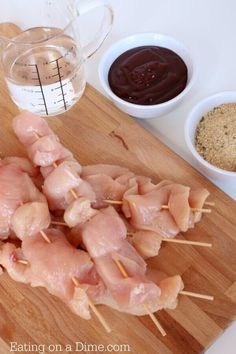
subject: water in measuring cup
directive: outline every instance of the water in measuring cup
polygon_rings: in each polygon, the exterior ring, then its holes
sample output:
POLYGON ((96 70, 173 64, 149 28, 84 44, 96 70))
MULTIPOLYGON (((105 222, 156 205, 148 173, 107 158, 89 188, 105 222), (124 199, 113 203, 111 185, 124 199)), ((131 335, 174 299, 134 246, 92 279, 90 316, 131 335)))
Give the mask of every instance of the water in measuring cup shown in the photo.
POLYGON ((53 28, 37 27, 21 33, 17 38, 17 42, 34 42, 34 45, 17 45, 13 43, 8 44, 3 56, 3 64, 7 83, 11 96, 13 100, 19 108, 28 110, 43 116, 59 114, 69 109, 82 95, 86 86, 82 57, 79 53, 76 43, 71 37, 61 33, 58 29, 53 28), (43 40, 50 38, 46 43, 43 40))

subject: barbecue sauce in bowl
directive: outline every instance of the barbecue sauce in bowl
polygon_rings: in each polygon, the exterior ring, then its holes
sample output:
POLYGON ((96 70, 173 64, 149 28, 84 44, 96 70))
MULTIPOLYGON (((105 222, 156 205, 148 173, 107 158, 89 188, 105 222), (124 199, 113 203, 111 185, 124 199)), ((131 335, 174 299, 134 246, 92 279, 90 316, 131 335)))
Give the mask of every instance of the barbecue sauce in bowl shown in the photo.
POLYGON ((168 101, 176 96, 183 91, 186 86, 188 77, 187 67, 181 57, 171 50, 169 49, 157 46, 141 46, 129 50, 125 52, 116 59, 111 66, 108 75, 108 81, 111 89, 117 96, 126 101, 134 104, 143 105, 153 105, 162 103, 168 101))

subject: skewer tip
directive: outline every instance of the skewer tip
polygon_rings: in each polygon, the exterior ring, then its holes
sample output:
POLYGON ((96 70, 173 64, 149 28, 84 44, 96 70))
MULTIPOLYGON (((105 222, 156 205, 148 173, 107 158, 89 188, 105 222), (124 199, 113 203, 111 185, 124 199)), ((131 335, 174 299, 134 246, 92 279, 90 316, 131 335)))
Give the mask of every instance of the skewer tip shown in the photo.
POLYGON ((43 237, 46 242, 50 244, 52 242, 50 240, 44 231, 41 230, 40 233, 42 237, 43 237))
POLYGON ((214 296, 207 295, 203 294, 195 293, 196 292, 185 291, 183 290, 179 292, 179 294, 192 297, 199 298, 205 300, 213 301, 214 300, 214 296))

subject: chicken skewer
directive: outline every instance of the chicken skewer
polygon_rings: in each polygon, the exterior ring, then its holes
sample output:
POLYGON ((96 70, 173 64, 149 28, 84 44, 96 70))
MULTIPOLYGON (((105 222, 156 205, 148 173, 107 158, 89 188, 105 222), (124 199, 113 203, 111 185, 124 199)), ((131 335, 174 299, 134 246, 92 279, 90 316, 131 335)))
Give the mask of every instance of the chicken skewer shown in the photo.
MULTIPOLYGON (((143 304, 144 308, 147 312, 149 316, 159 331, 162 335, 162 336, 166 336, 167 333, 166 332, 160 323, 154 315, 150 310, 147 304, 145 304, 147 303, 143 304)), ((124 278, 129 278, 129 276, 126 270, 120 260, 114 258, 114 260, 116 264, 124 278)))
MULTIPOLYGON (((70 191, 74 198, 76 200, 78 197, 76 193, 72 188, 70 191)), ((34 136, 38 139, 40 138, 39 134, 34 132, 34 136)), ((46 236, 43 234, 42 235, 47 242, 49 241, 50 243, 50 240, 44 237, 46 236)), ((56 162, 54 161, 53 165, 56 169, 57 165, 56 162)), ((150 316, 151 318, 153 317, 151 316, 150 316)))
MULTIPOLYGON (((198 298, 206 300, 213 301, 214 300, 214 296, 207 295, 198 293, 181 290, 180 292, 179 290, 179 294, 182 295, 198 298)), ((114 259, 122 275, 126 278, 128 278, 129 277, 127 272, 120 260, 114 259)), ((165 333, 164 329, 162 329, 164 333, 165 333)), ((160 332, 162 332, 161 330, 160 332)))
MULTIPOLYGON (((73 194, 72 192, 71 194, 73 194)), ((77 199, 76 197, 75 199, 77 199)), ((54 166, 55 167, 55 166, 54 166)), ((72 190, 73 190, 73 189, 72 190)), ((74 191, 73 191, 74 192, 74 191)))
MULTIPOLYGON (((88 304, 90 308, 97 318, 107 332, 110 333, 111 331, 111 329, 109 325, 103 316, 93 303, 87 294, 87 298, 88 304)), ((15 262, 26 266, 30 266, 30 262, 28 260, 19 258, 15 255, 14 256, 14 260, 15 262)), ((72 276, 71 280, 75 286, 76 287, 80 287, 79 281, 77 277, 72 276)), ((52 244, 51 242, 50 240, 50 244, 52 244)), ((85 291, 84 289, 83 291, 85 291)), ((48 236, 47 237, 48 239, 48 236)))
MULTIPOLYGON (((194 292, 186 291, 183 290, 178 293, 181 295, 198 298, 207 300, 212 301, 214 300, 214 297, 210 295, 207 295, 194 292)), ((128 275, 124 267, 119 260, 115 259, 114 259, 121 273, 124 277, 128 277, 128 275)), ((26 260, 20 259, 16 259, 15 261, 22 264, 27 265, 29 265, 29 262, 26 260)), ((78 284, 78 279, 77 282, 78 284)), ((74 280, 73 281, 74 283, 74 280)))
MULTIPOLYGON (((155 317, 152 313, 149 314, 151 314, 150 316, 154 322, 155 324, 161 332, 163 334, 165 333, 163 329, 160 329, 160 323, 159 325, 155 317)), ((28 262, 24 260, 20 261, 22 260, 18 260, 18 262, 24 264, 28 264, 28 262)), ((147 306, 145 306, 145 309, 148 313, 148 315, 150 311, 149 310, 147 306)), ((94 309, 94 305, 89 306, 93 309, 94 309)), ((72 280, 74 283, 76 282, 72 279, 72 280)), ((199 294, 195 295, 196 296, 199 294)), ((120 270, 120 267, 119 268, 120 270)))
MULTIPOLYGON (((175 239, 162 238, 162 240, 160 241, 174 243, 179 244, 183 244, 193 246, 209 247, 210 248, 212 247, 212 243, 208 243, 195 241, 185 240, 177 239, 173 238, 175 239)), ((54 225, 63 226, 68 227, 67 223, 60 221, 52 221, 51 224, 54 225)), ((135 236, 135 232, 127 232, 127 236, 132 237, 133 237, 134 234, 135 236)))
MULTIPOLYGON (((2 183, 6 181, 2 190, 2 204, 4 204, 4 208, 11 213, 7 219, 7 225, 5 221, 3 224, 9 235, 9 227, 13 230, 16 236, 22 239, 26 236, 33 236, 33 234, 39 232, 47 242, 52 243, 44 230, 50 225, 50 216, 45 198, 34 185, 30 177, 22 170, 25 165, 29 168, 23 159, 19 159, 13 163, 13 159, 10 159, 6 165, 4 160, 1 169, 1 179, 2 183), (11 188, 10 192, 7 191, 7 181, 11 188), (26 225, 30 221, 31 225, 26 225), (13 200, 15 204, 11 204, 13 200), (19 165, 21 165, 21 170, 19 165)), ((96 317, 99 313, 99 318, 105 329, 108 330, 109 326, 104 324, 106 323, 101 314, 96 310, 96 317)), ((20 264, 27 266, 30 263, 24 259, 19 259, 15 256, 15 261, 20 264)), ((94 306, 90 308, 94 311, 94 306)))
MULTIPOLYGON (((207 213, 211 213, 211 209, 197 208, 190 208, 190 210, 194 212, 207 213)), ((109 204, 118 205, 123 205, 123 201, 121 200, 110 200, 106 199, 108 200, 102 200, 105 202, 109 204)), ((161 205, 161 209, 169 210, 169 206, 167 205, 161 205)))

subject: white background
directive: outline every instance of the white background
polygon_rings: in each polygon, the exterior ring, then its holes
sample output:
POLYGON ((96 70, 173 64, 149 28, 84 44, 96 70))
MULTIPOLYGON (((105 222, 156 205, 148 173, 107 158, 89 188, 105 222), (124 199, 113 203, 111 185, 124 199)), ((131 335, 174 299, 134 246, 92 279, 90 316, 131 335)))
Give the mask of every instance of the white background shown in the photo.
MULTIPOLYGON (((186 147, 184 140, 183 128, 186 117, 191 108, 203 97, 223 90, 236 90, 236 0, 126 0, 110 0, 115 12, 115 22, 111 34, 101 48, 86 64, 88 82, 102 92, 98 77, 98 64, 102 55, 107 48, 118 39, 137 32, 156 32, 170 35, 181 41, 188 47, 198 66, 198 74, 195 86, 184 100, 180 107, 168 115, 149 121, 137 121, 185 159, 192 163, 191 157, 186 147)), ((25 0, 10 1, 0 2, 0 22, 22 20, 20 26, 27 21, 34 25, 42 14, 37 8, 43 0, 39 1, 25 0)), ((236 322, 212 345, 206 354, 236 354, 236 322)), ((84 39, 91 38, 97 29, 96 24, 100 14, 94 14, 90 16, 85 16, 81 23, 84 39)), ((236 185, 218 185, 230 195, 236 199, 236 185)), ((58 5, 64 0, 54 0, 58 5)))
MULTIPOLYGON (((97 67, 101 57, 105 50, 118 39, 134 33, 143 32, 156 32, 170 35, 179 40, 188 47, 197 64, 198 70, 197 80, 193 88, 179 108, 167 115, 157 119, 145 121, 136 120, 181 156, 192 164, 193 162, 185 144, 183 129, 187 114, 198 101, 208 95, 225 90, 236 90, 236 0, 230 0, 158 0, 110 0, 115 12, 115 22, 110 35, 102 47, 86 64, 88 82, 104 93, 99 82, 97 67)), ((236 322, 210 347, 206 354, 236 354, 236 322)), ((96 21, 95 16, 87 17, 83 21, 83 36, 91 37, 96 21)), ((236 185, 226 185, 218 184, 223 190, 236 199, 236 185)))

